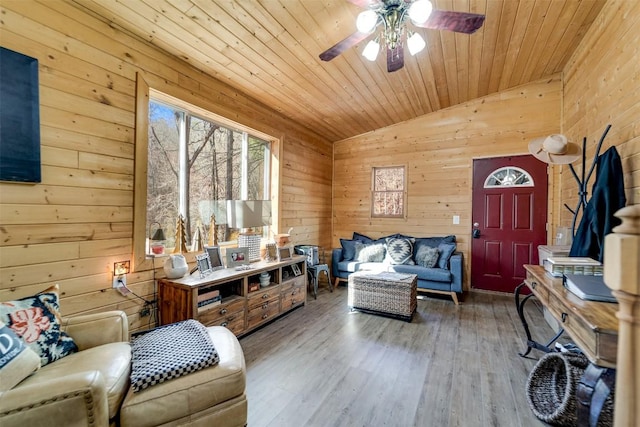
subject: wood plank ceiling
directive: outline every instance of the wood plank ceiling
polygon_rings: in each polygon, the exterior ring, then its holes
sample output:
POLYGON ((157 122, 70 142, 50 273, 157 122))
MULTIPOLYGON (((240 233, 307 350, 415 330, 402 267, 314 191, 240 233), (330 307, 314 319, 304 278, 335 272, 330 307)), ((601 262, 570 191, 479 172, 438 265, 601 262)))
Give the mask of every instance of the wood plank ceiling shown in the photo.
POLYGON ((354 32, 356 16, 364 9, 344 0, 73 0, 78 7, 87 9, 107 22, 155 45, 267 105, 332 141, 336 141, 410 119, 501 90, 523 84, 560 72, 603 6, 606 0, 432 0, 435 9, 471 12, 487 15, 484 26, 473 35, 416 28, 426 40, 427 48, 415 56, 405 55, 405 67, 393 73, 386 72, 385 55, 380 55, 374 64, 360 55, 367 39, 330 62, 323 62, 317 57, 321 52, 354 32))

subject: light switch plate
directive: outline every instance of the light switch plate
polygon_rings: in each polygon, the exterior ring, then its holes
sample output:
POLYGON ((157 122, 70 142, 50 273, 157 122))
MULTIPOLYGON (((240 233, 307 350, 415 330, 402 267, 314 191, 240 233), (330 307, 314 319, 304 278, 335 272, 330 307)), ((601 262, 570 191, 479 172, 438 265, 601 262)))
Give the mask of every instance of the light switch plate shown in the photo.
POLYGON ((460 216, 458 215, 454 215, 453 218, 453 224, 455 225, 459 225, 460 223, 460 216))

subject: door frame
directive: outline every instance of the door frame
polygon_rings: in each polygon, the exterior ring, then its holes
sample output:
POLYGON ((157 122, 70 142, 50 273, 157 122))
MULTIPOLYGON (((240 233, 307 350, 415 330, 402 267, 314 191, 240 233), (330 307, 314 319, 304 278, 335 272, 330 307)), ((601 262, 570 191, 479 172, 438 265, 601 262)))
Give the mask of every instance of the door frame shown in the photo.
MULTIPOLYGON (((470 183, 471 201, 469 231, 468 235, 469 241, 469 268, 468 272, 469 278, 469 290, 473 290, 483 292, 501 292, 474 287, 473 280, 473 228, 474 220, 473 216, 474 178, 474 163, 476 160, 497 159, 505 159, 511 157, 529 156, 533 157, 529 152, 517 153, 497 155, 475 156, 471 158, 470 173, 470 183)), ((552 235, 552 226, 555 209, 553 203, 555 199, 554 187, 556 188, 557 179, 556 175, 557 171, 551 164, 546 164, 547 185, 546 192, 547 203, 545 219, 545 240, 543 244, 548 244, 552 235)))

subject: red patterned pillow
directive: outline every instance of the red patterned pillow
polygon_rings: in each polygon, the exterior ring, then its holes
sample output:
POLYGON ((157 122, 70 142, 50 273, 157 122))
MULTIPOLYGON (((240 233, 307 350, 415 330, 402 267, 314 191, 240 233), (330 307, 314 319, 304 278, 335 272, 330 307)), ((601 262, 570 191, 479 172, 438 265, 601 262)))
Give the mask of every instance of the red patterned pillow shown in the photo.
POLYGON ((0 303, 0 319, 40 357, 42 366, 59 359, 78 350, 76 345, 72 338, 62 331, 60 325, 59 298, 59 287, 57 284, 33 296, 13 301, 0 303))

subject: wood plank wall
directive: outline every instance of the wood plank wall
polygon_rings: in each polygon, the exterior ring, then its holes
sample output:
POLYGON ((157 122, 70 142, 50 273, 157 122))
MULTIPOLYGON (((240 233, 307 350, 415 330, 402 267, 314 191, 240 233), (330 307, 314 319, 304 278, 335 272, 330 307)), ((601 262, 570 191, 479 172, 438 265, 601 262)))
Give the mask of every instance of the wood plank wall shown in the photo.
MULTIPOLYGON (((587 172, 593 160, 597 144, 607 125, 612 125, 601 149, 602 154, 611 146, 615 146, 622 160, 627 205, 640 204, 640 1, 610 0, 606 4, 566 66, 563 73, 563 106, 562 131, 569 139, 582 144, 583 137, 587 137, 587 172)), ((563 226, 570 226, 573 216, 562 204, 566 203, 574 209, 578 201, 577 184, 568 167, 563 167, 558 178, 561 186, 561 196, 557 201, 556 211, 562 213, 554 222, 563 226)), ((590 196, 595 177, 595 171, 588 186, 590 196)), ((574 166, 580 176, 582 168, 579 162, 574 166)))
POLYGON ((528 153, 527 144, 533 138, 559 132, 561 104, 561 78, 557 75, 552 77, 481 98, 402 123, 335 143, 334 149, 333 216, 333 246, 339 248, 339 238, 350 238, 354 230, 375 238, 394 233, 401 233, 418 237, 456 235, 459 249, 465 256, 465 288, 468 289, 470 273, 470 253, 472 162, 474 158, 494 157, 528 153), (408 175, 408 216, 406 220, 370 218, 370 187, 372 166, 407 165, 408 175), (452 215, 460 215, 460 225, 452 225, 452 215))
MULTIPOLYGON (((65 2, 6 0, 0 6, 0 43, 5 47, 39 59, 40 72, 40 101, 43 181, 36 185, 0 183, 0 300, 5 301, 34 294, 55 283, 61 286, 63 315, 121 309, 127 311, 132 332, 152 325, 149 317, 139 318, 141 301, 131 296, 125 297, 111 289, 113 262, 132 258, 135 107, 135 80, 137 71, 189 93, 196 99, 215 100, 216 113, 283 140, 283 149, 280 164, 281 202, 280 233, 293 226, 293 241, 330 246, 332 157, 332 146, 327 140, 287 119, 265 105, 261 105, 223 83, 192 68, 187 64, 65 2)), ((139 295, 152 298, 154 288, 152 269, 129 274, 128 286, 139 295)), ((163 275, 162 268, 155 268, 159 278, 163 275)), ((164 260, 156 260, 156 267, 161 267, 164 260)))

